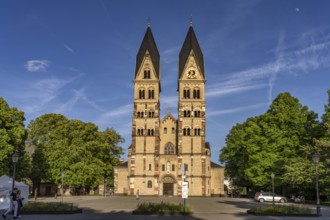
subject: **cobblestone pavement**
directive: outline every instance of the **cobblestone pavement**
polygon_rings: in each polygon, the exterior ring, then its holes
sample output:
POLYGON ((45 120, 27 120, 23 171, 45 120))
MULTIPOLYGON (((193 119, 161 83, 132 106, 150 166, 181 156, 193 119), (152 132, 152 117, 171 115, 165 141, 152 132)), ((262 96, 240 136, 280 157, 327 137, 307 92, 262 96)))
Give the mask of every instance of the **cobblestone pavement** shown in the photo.
MULTIPOLYGON (((53 220, 57 219, 66 220, 92 220, 115 219, 125 220, 126 219, 132 219, 136 220, 145 219, 195 219, 217 220, 221 219, 228 220, 259 220, 263 219, 268 220, 291 220, 302 220, 306 219, 311 220, 316 219, 320 220, 326 219, 330 220, 330 211, 329 207, 322 207, 322 217, 307 217, 303 218, 291 217, 277 217, 271 216, 267 217, 263 216, 259 217, 251 215, 247 215, 246 212, 250 207, 258 205, 264 205, 255 202, 249 199, 233 198, 225 198, 213 197, 209 198, 193 197, 187 199, 187 204, 193 207, 194 213, 192 216, 184 216, 180 215, 176 216, 136 215, 132 215, 132 210, 134 210, 138 203, 147 202, 170 202, 183 203, 183 199, 176 197, 141 197, 137 201, 135 197, 119 196, 102 197, 98 196, 81 196, 77 197, 64 197, 62 202, 73 203, 83 209, 83 213, 66 215, 25 215, 20 219, 31 220, 53 220)), ((61 202, 61 197, 56 198, 41 198, 37 200, 40 202, 61 202)), ((13 217, 8 215, 7 219, 11 219, 13 217)))

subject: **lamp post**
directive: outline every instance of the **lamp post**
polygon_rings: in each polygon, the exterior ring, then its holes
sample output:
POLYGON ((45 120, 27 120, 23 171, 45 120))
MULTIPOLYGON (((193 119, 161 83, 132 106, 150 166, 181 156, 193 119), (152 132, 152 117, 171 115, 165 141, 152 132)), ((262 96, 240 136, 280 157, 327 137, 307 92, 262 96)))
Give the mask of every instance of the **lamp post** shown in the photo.
POLYGON ((275 175, 272 171, 271 175, 272 181, 272 186, 273 200, 272 199, 273 206, 275 202, 274 199, 274 181, 275 175))
POLYGON ((63 183, 64 173, 62 170, 61 175, 61 198, 63 204, 63 183))
POLYGON ((13 167, 13 171, 12 186, 12 193, 15 185, 16 167, 19 157, 19 154, 15 151, 15 152, 12 156, 13 167))
POLYGON ((108 179, 104 178, 104 197, 106 197, 107 193, 106 195, 107 184, 107 180, 108 179))
POLYGON ((317 199, 316 204, 316 208, 317 216, 321 216, 320 202, 319 193, 318 172, 318 165, 320 160, 320 156, 316 153, 314 153, 312 157, 315 167, 316 173, 316 195, 317 199))

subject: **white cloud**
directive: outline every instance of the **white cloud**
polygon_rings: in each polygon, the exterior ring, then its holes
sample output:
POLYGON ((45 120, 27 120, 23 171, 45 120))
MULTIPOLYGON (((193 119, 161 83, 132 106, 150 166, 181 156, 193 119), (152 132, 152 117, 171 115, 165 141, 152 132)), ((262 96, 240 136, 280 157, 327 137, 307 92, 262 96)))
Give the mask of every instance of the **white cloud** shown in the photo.
POLYGON ((72 111, 73 107, 75 106, 78 101, 82 101, 88 105, 101 112, 104 112, 102 108, 99 107, 96 103, 92 101, 86 96, 85 92, 86 88, 82 88, 78 90, 73 90, 74 95, 68 101, 63 104, 58 108, 57 112, 63 113, 67 113, 72 111))
POLYGON ((36 82, 32 84, 27 88, 28 92, 24 93, 24 92, 20 93, 20 98, 23 99, 26 104, 23 108, 24 108, 24 112, 29 113, 35 113, 41 111, 42 111, 43 107, 55 99, 61 92, 64 87, 68 84, 74 81, 83 75, 80 75, 82 74, 79 75, 66 80, 64 80, 57 78, 53 77, 48 79, 43 79, 36 82))
POLYGON ((206 91, 207 97, 214 97, 230 95, 236 93, 268 87, 268 102, 272 102, 272 93, 277 77, 282 74, 294 74, 307 73, 311 70, 315 70, 330 65, 330 36, 326 35, 322 37, 317 37, 320 31, 311 31, 307 34, 303 34, 301 39, 296 39, 295 43, 290 44, 290 47, 284 47, 284 35, 282 32, 278 39, 278 43, 273 52, 274 54, 274 60, 259 66, 228 74, 229 77, 225 78, 222 83, 214 83, 206 87, 206 91))
POLYGON ((108 123, 115 118, 116 119, 120 118, 121 117, 128 116, 133 113, 133 104, 127 104, 122 106, 121 106, 117 108, 106 112, 100 115, 100 117, 96 120, 96 124, 102 125, 106 124, 110 124, 108 123))
POLYGON ((74 54, 75 53, 73 49, 66 44, 63 44, 63 45, 67 51, 68 50, 70 53, 74 54))
POLYGON ((249 105, 251 106, 246 106, 230 109, 214 111, 210 110, 207 112, 207 116, 212 116, 219 115, 230 114, 238 112, 246 111, 247 110, 254 109, 266 106, 267 105, 269 105, 266 103, 259 103, 261 104, 249 105))
POLYGON ((164 64, 169 64, 177 61, 177 54, 179 53, 180 49, 179 47, 174 47, 163 51, 161 54, 161 58, 162 62, 166 63, 164 64))
POLYGON ((49 65, 49 61, 45 60, 30 60, 26 62, 24 66, 29 72, 46 72, 49 65))

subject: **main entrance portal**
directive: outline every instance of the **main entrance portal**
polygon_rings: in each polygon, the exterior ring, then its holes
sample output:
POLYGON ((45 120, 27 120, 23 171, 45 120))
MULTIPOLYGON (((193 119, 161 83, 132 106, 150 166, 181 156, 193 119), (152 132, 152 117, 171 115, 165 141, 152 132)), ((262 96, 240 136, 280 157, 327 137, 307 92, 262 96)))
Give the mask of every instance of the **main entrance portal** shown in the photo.
POLYGON ((174 194, 174 183, 176 182, 174 178, 170 176, 165 176, 163 179, 163 195, 166 196, 173 196, 174 194))
POLYGON ((173 194, 173 183, 164 183, 163 186, 163 195, 168 196, 172 196, 173 194))

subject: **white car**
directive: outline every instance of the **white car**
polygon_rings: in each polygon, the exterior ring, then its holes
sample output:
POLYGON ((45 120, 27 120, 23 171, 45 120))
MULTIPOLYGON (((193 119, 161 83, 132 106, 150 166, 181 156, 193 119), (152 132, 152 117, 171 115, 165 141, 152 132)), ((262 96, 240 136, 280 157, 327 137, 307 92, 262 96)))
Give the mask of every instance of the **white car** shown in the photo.
POLYGON ((260 192, 262 193, 257 193, 255 196, 255 200, 262 203, 263 202, 272 202, 273 200, 273 194, 274 196, 274 202, 285 203, 287 202, 287 198, 274 193, 274 194, 271 192, 260 192))

